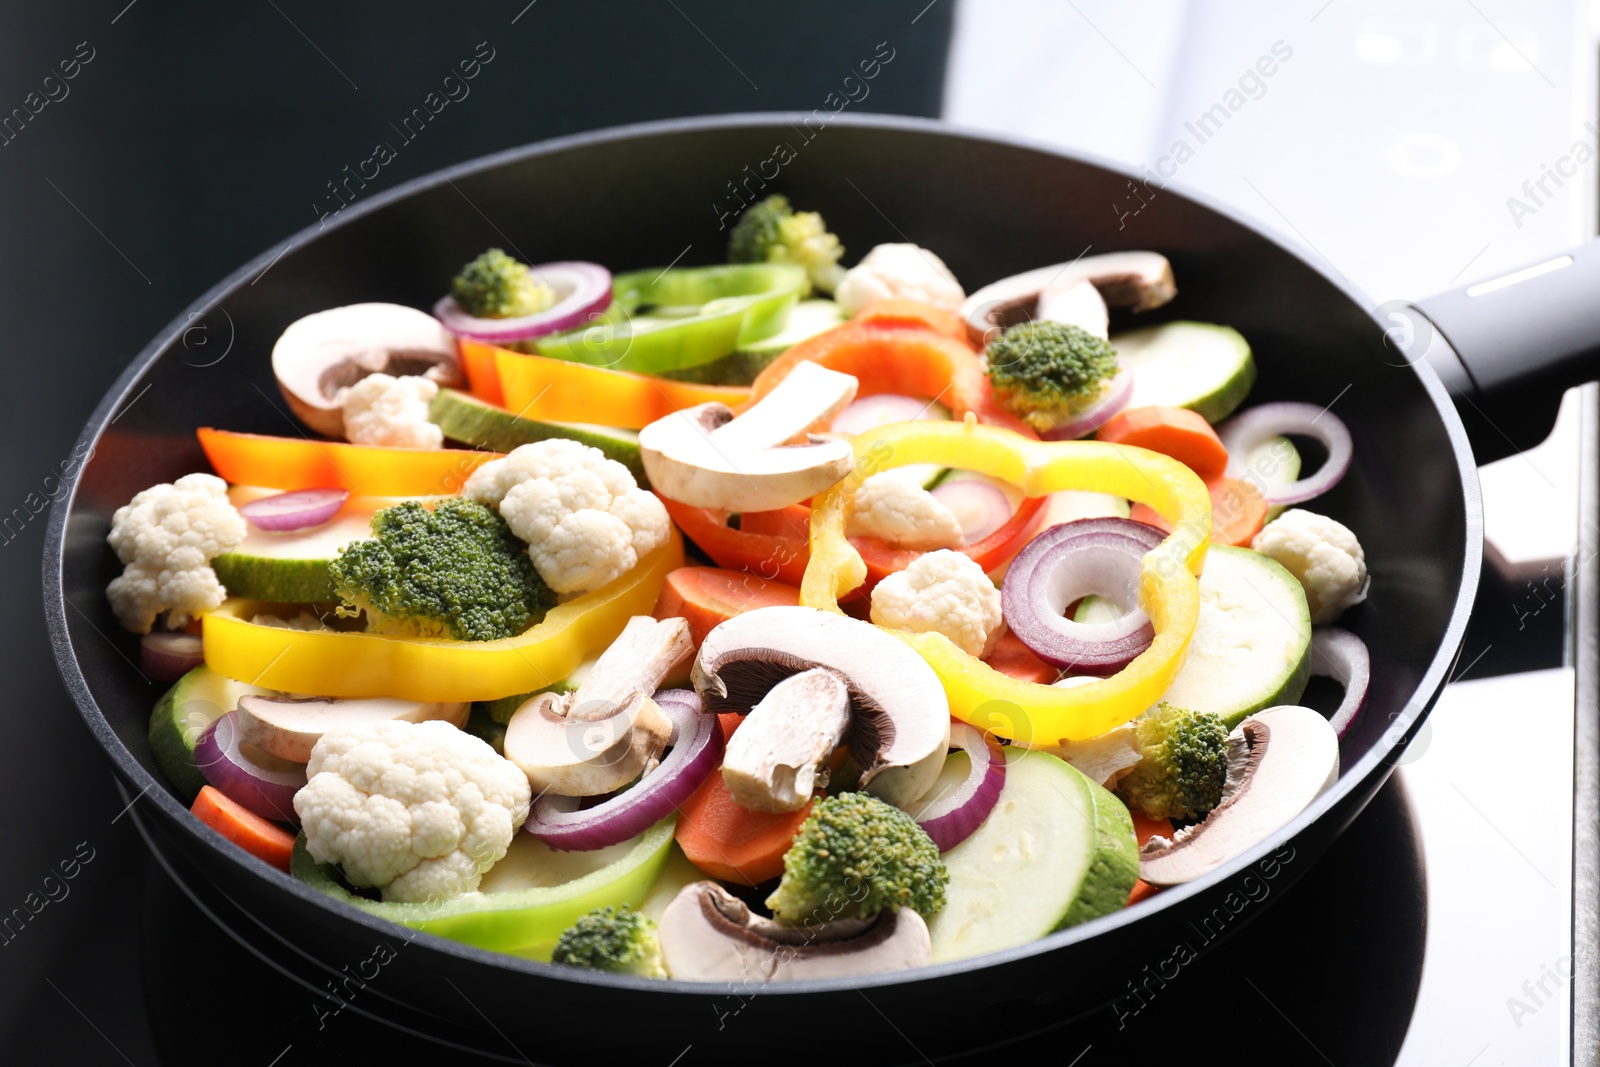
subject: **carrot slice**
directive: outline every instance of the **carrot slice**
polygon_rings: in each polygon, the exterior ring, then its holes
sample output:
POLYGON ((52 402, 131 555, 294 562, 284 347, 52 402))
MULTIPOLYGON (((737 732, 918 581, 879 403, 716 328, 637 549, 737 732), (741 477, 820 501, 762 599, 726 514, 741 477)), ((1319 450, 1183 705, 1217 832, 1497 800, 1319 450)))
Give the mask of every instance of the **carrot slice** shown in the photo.
MULTIPOLYGON (((1212 542, 1219 544, 1246 547, 1265 524, 1268 506, 1259 489, 1250 483, 1234 478, 1219 478, 1207 483, 1213 510, 1212 542)), ((1170 532, 1172 526, 1149 506, 1137 502, 1131 509, 1130 518, 1170 532)))
POLYGON ((290 861, 294 840, 293 835, 279 826, 244 808, 211 786, 202 786, 191 810, 200 820, 246 851, 286 872, 290 870, 290 861))
POLYGON ((862 308, 850 321, 857 323, 891 327, 896 326, 926 327, 966 344, 968 336, 966 326, 961 317, 953 312, 927 304, 907 299, 886 299, 873 302, 862 308))
POLYGON ((1205 482, 1224 476, 1228 459, 1227 450, 1209 423, 1196 412, 1182 408, 1162 406, 1144 406, 1123 411, 1105 423, 1095 435, 1103 441, 1141 447, 1172 457, 1187 465, 1205 482))
POLYGON ((504 395, 496 362, 497 347, 464 339, 458 339, 458 353, 469 391, 472 395, 486 403, 499 407, 505 407, 504 395))
MULTIPOLYGON (((1152 836, 1160 835, 1170 840, 1174 832, 1171 822, 1165 819, 1157 820, 1150 818, 1139 811, 1131 811, 1132 820, 1138 846, 1142 849, 1152 836)), ((1130 905, 1160 892, 1160 888, 1139 879, 1130 892, 1128 903, 1130 905)))
POLYGON ((808 360, 858 379, 858 397, 887 393, 935 399, 947 407, 958 421, 971 412, 980 422, 1012 429, 1029 438, 1038 437, 1033 429, 999 405, 978 355, 962 341, 921 324, 912 325, 886 320, 877 322, 852 321, 794 345, 768 365, 756 378, 749 397, 753 403, 772 391, 797 363, 808 360))
POLYGON ((1021 681, 1047 685, 1056 681, 1061 672, 1039 658, 1013 633, 1008 630, 996 643, 994 650, 983 660, 987 665, 1004 675, 1021 681))
POLYGON ((747 512, 740 514, 739 529, 747 533, 770 535, 805 541, 809 541, 809 527, 810 507, 798 504, 777 510, 761 512, 747 512))
POLYGON ((681 617, 688 621, 694 643, 697 648, 712 628, 740 613, 756 608, 776 605, 793 606, 799 603, 800 590, 795 586, 765 579, 754 574, 708 567, 680 567, 667 575, 653 615, 659 619, 681 617))
POLYGON ((813 805, 791 813, 755 812, 736 803, 718 771, 707 777, 680 807, 674 836, 688 859, 709 876, 742 885, 755 885, 783 874, 783 857, 813 805))

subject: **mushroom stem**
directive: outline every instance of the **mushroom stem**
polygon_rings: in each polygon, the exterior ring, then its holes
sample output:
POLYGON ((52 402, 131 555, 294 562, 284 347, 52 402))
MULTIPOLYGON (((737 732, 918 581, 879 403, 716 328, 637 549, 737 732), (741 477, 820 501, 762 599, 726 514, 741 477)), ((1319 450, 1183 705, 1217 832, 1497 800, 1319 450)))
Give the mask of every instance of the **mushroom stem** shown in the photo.
POLYGON ((1158 253, 1147 251, 1125 251, 1085 257, 1024 272, 985 286, 967 298, 960 312, 966 323, 969 336, 976 345, 985 345, 994 331, 1029 317, 1048 318, 1038 306, 1044 291, 1053 290, 1052 300, 1060 299, 1062 293, 1080 281, 1091 282, 1106 305, 1145 311, 1161 306, 1177 295, 1170 263, 1158 253))
POLYGON ((798 925, 783 924, 753 914, 746 904, 713 882, 697 882, 683 888, 663 910, 657 929, 664 964, 673 979, 692 981, 778 981, 863 975, 920 966, 932 962, 931 940, 922 917, 908 908, 882 911, 869 920, 851 919, 831 921, 819 914, 798 925))
POLYGON ((1105 301, 1091 280, 1084 278, 1069 278, 1065 283, 1057 282, 1040 291, 1035 312, 1036 319, 1076 325, 1098 338, 1105 339, 1109 338, 1109 312, 1105 301))
POLYGON ((789 677, 772 688, 752 709, 727 745, 722 770, 723 780, 736 803, 751 810, 776 813, 800 810, 810 801, 820 767, 842 743, 850 723, 850 699, 846 684, 828 669, 816 668, 789 677))
POLYGON ((505 755, 523 770, 535 791, 564 796, 594 796, 614 791, 649 769, 671 740, 672 722, 651 698, 664 676, 693 650, 687 621, 680 618, 661 620, 637 615, 598 659, 590 673, 574 693, 539 692, 512 714, 503 743, 505 755))
POLYGON ((737 417, 722 403, 704 404, 667 415, 639 431, 640 456, 652 486, 665 497, 692 506, 743 512, 774 510, 792 505, 828 489, 853 469, 853 451, 848 441, 806 434, 807 426, 828 422, 856 396, 857 379, 806 361, 797 364, 773 391, 737 417))
POLYGON ((592 721, 609 717, 638 694, 651 695, 673 668, 693 654, 694 644, 687 620, 680 618, 657 620, 648 616, 631 617, 620 635, 597 659, 592 670, 572 695, 566 715, 575 721, 592 721))

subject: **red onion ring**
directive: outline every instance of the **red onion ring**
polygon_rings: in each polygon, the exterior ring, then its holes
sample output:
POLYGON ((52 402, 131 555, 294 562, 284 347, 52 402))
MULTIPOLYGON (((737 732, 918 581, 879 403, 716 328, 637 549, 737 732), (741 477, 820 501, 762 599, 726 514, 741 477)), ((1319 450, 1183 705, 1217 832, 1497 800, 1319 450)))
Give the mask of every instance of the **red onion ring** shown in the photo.
POLYGON ((282 532, 300 530, 322 525, 332 519, 350 496, 348 490, 336 488, 316 488, 288 492, 256 499, 239 507, 238 512, 259 529, 272 532, 282 532))
POLYGON ((594 806, 579 810, 581 798, 544 795, 536 801, 525 824, 527 831, 552 848, 563 851, 593 851, 636 837, 674 811, 721 763, 725 744, 717 716, 703 713, 699 696, 693 690, 664 690, 653 697, 673 723, 671 746, 659 766, 642 777, 633 787, 594 806))
POLYGON ((230 710, 210 725, 200 737, 195 748, 196 764, 211 785, 237 803, 268 820, 298 824, 299 820, 293 806, 293 796, 307 781, 305 766, 291 763, 256 749, 242 747, 235 712, 230 710))
POLYGON ((835 416, 830 425, 830 432, 852 437, 883 425, 899 422, 937 420, 946 418, 945 409, 935 401, 897 394, 882 393, 858 398, 850 403, 835 416))
POLYGON ((433 313, 449 330, 461 336, 496 344, 531 339, 576 328, 591 322, 591 316, 606 309, 612 301, 612 277, 609 271, 597 264, 579 261, 564 261, 532 266, 531 271, 558 293, 558 302, 548 309, 531 315, 504 319, 479 318, 469 315, 448 294, 436 303, 433 313))
POLYGON ((1276 402, 1262 404, 1235 415, 1217 427, 1217 432, 1229 454, 1227 474, 1232 477, 1255 481, 1269 506, 1286 506, 1308 501, 1332 489, 1348 473, 1353 457, 1353 442, 1347 426, 1327 409, 1314 404, 1294 402, 1276 402), (1249 451, 1268 439, 1284 435, 1293 435, 1312 438, 1320 442, 1327 451, 1327 459, 1315 472, 1287 485, 1271 486, 1252 479, 1243 459, 1249 451))
POLYGON ((931 490, 931 495, 947 506, 960 522, 965 545, 973 545, 991 536, 1012 518, 1011 503, 1005 492, 992 482, 971 478, 962 478, 942 483, 931 490))
POLYGON ((1330 724, 1339 738, 1343 738, 1357 720, 1363 708, 1370 685, 1371 671, 1369 649, 1359 637, 1341 628, 1326 626, 1313 628, 1311 647, 1311 675, 1335 679, 1344 686, 1344 694, 1339 706, 1330 717, 1330 724))
POLYGON ((153 631, 142 638, 140 644, 141 672, 153 681, 174 681, 204 661, 202 642, 200 636, 182 631, 153 631))
POLYGON ((1098 400, 1080 412, 1078 417, 1069 422, 1039 434, 1043 440, 1074 440, 1085 436, 1095 431, 1126 407, 1132 395, 1134 381, 1132 372, 1119 365, 1119 370, 1107 384, 1098 400))
POLYGON ((1028 648, 1047 663, 1081 674, 1108 676, 1118 672, 1151 645, 1155 634, 1152 623, 1137 602, 1140 560, 1167 535, 1156 527, 1123 518, 1088 518, 1058 525, 1041 532, 1014 559, 1002 585, 1002 615, 1008 626, 1028 648), (1110 623, 1080 623, 1064 617, 1067 606, 1089 593, 1104 596, 1125 608, 1125 615, 1110 623))
POLYGON ((969 724, 952 721, 950 731, 951 748, 964 750, 970 757, 971 769, 966 779, 954 790, 934 798, 915 815, 917 822, 935 843, 941 853, 949 851, 966 839, 980 827, 997 803, 1006 778, 1006 761, 1000 745, 969 724))

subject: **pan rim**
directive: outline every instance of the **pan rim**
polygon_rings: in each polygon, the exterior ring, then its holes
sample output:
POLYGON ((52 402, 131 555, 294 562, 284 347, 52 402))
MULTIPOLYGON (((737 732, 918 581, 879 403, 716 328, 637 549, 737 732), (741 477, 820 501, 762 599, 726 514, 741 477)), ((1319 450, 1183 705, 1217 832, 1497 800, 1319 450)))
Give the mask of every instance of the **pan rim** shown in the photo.
MULTIPOLYGON (((1050 953, 1122 927, 1235 879, 1291 841, 1376 774, 1386 777, 1438 698, 1457 657, 1477 591, 1483 547, 1482 507, 1477 472, 1465 428, 1437 374, 1421 360, 1411 365, 1441 418, 1457 464, 1464 508, 1464 556, 1456 600, 1439 646, 1406 704, 1407 711, 1329 790, 1268 839, 1199 880, 1163 891, 1158 897, 1018 946, 962 960, 853 979, 819 979, 763 986, 762 995, 795 996, 914 985, 1050 953)), ((329 224, 308 226, 293 234, 284 248, 275 243, 204 292, 145 344, 108 390, 75 440, 75 455, 95 443, 137 381, 194 321, 293 247, 421 192, 509 164, 594 145, 708 130, 772 126, 800 121, 810 113, 781 111, 737 113, 626 124, 549 139, 493 153, 425 174, 345 209, 329 224)), ((53 505, 46 529, 42 574, 47 631, 58 671, 84 722, 121 777, 138 791, 135 801, 148 795, 169 821, 303 903, 324 908, 379 935, 393 935, 394 924, 322 894, 258 858, 241 852, 191 814, 122 742, 90 692, 69 635, 63 570, 69 517, 77 501, 78 477, 73 478, 68 492, 53 505)), ((413 942, 462 961, 601 988, 702 995, 726 991, 726 985, 603 974, 518 958, 419 932, 413 942)), ((1026 137, 911 116, 836 114, 829 122, 859 128, 907 131, 1018 149, 1094 166, 1118 176, 1142 180, 1132 169, 1115 161, 1026 137)), ((1208 195, 1173 181, 1162 189, 1200 206, 1289 253, 1367 313, 1377 330, 1384 328, 1370 301, 1325 265, 1208 195)))

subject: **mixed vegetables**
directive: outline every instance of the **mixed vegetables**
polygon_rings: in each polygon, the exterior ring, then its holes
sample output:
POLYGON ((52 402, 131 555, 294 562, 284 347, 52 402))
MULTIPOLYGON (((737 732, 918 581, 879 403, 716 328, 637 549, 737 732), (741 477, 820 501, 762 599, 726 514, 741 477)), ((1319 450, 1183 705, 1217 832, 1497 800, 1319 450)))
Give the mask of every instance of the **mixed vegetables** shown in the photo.
POLYGON ((897 970, 1020 945, 1210 872, 1282 827, 1339 776, 1338 738, 1359 715, 1370 673, 1365 645, 1332 623, 1366 597, 1368 574, 1358 537, 1331 517, 1299 507, 1335 487, 1352 462, 1351 436, 1335 414, 1314 404, 1273 403, 1238 412, 1257 374, 1247 341, 1227 326, 1179 321, 1113 334, 1111 309, 1153 310, 1177 297, 1170 264, 1153 251, 1083 257, 1000 280, 969 296, 937 255, 911 244, 877 246, 851 268, 822 218, 777 196, 749 207, 732 231, 726 264, 612 274, 592 262, 526 264, 495 248, 466 264, 432 312, 380 303, 326 309, 287 326, 272 352, 273 371, 292 410, 321 440, 197 429, 212 470, 145 489, 114 515, 108 541, 125 567, 106 592, 119 622, 142 637, 143 672, 173 683, 150 717, 151 753, 196 816, 234 844, 333 897, 392 921, 510 954, 644 978, 761 982, 897 970), (1297 704, 1313 672, 1345 687, 1332 717, 1297 704))

